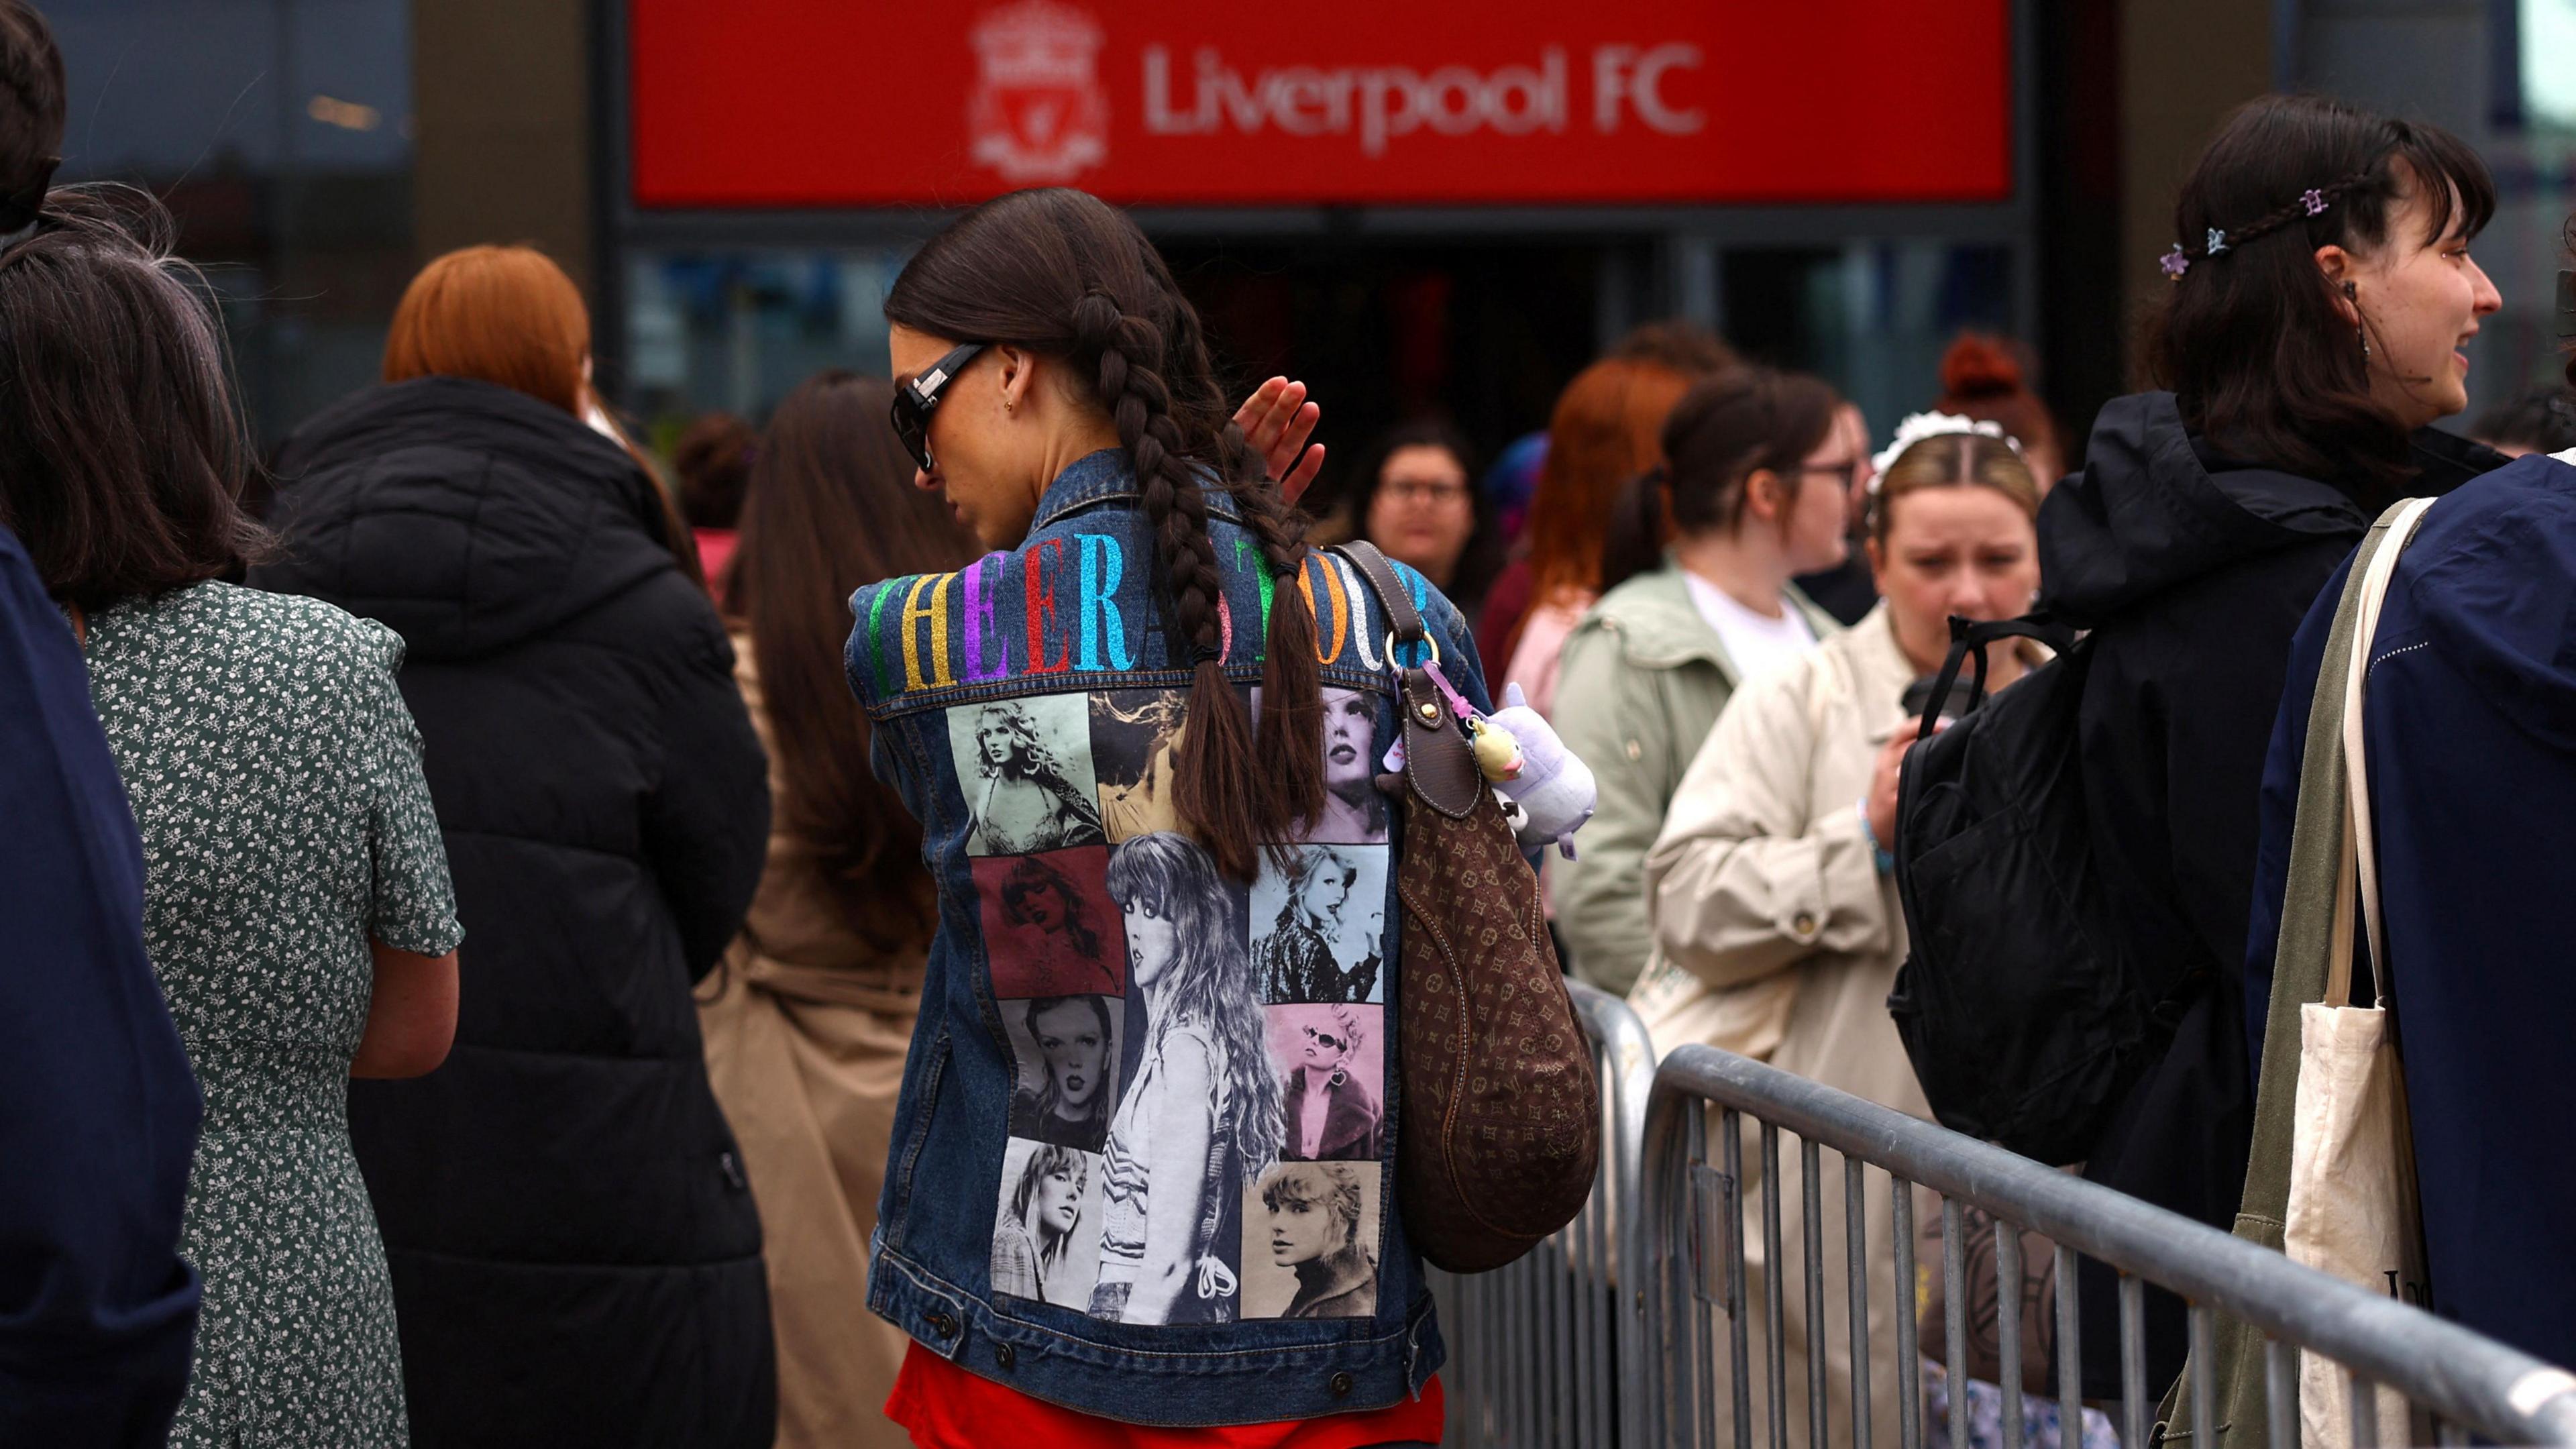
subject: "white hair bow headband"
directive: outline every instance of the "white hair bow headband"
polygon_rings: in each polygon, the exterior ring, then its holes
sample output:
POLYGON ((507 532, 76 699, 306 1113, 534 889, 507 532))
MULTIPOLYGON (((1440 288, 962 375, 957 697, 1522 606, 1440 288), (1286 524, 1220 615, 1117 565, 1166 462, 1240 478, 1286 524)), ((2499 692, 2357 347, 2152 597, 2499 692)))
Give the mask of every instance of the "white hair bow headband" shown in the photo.
POLYGON ((1974 420, 1958 415, 1932 411, 1909 415, 1900 422, 1890 445, 1873 456, 1874 475, 1869 485, 1870 495, 1876 495, 1886 474, 1911 446, 1928 438, 1961 434, 1989 437, 2004 441, 2018 456, 2022 451, 2019 443, 2006 434, 2000 425, 1992 421, 1974 420))

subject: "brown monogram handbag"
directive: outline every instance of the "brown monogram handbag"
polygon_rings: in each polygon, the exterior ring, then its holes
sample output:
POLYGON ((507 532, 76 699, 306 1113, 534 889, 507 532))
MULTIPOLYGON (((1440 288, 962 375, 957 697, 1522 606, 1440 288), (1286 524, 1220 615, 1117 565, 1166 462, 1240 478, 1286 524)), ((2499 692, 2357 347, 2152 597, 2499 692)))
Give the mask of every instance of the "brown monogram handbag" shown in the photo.
MULTIPOLYGON (((1411 1241, 1427 1260, 1453 1272, 1483 1272, 1511 1263, 1575 1216, 1593 1188, 1601 1119, 1593 1062, 1545 926, 1536 880, 1475 761, 1470 744, 1429 669, 1400 668, 1403 773, 1379 777, 1379 787, 1394 799, 1402 832, 1397 888, 1401 912, 1398 1039, 1401 1082, 1398 1164, 1400 1202, 1411 1241)), ((1396 645, 1416 645, 1429 639, 1417 610, 1383 554, 1363 540, 1334 549, 1356 566, 1387 615, 1396 645)))

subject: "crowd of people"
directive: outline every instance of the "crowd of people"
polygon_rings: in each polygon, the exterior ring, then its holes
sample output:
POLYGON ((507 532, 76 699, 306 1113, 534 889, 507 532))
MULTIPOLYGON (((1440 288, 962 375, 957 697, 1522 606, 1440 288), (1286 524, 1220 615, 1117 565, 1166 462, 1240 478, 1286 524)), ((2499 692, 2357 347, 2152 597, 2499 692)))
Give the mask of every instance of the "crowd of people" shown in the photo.
MULTIPOLYGON (((2423 706, 2391 706, 2391 953, 2405 960, 2425 1233, 2445 1312, 2557 1362, 2576 1355, 2576 1270, 2546 1221, 2569 1169, 2507 1124, 2559 1099, 2546 848, 2572 803, 2569 474, 2576 415, 2557 388, 2440 432, 2466 405, 2464 345, 2500 299, 2467 250, 2495 204, 2484 164, 2451 136, 2320 99, 2267 98, 2232 117, 2182 188, 2147 391, 2110 402, 2074 458, 2012 343, 1961 336, 1913 415, 1883 435, 1823 378, 1748 362, 1704 328, 1648 325, 1573 375, 1546 426, 1486 467, 1446 422, 1411 420, 1325 474, 1317 401, 1285 378, 1230 397, 1194 309, 1136 226, 1079 191, 1017 192, 970 211, 912 258, 889 294, 892 378, 820 372, 754 424, 716 415, 681 436, 670 482, 598 393, 578 288, 528 247, 471 246, 424 267, 392 318, 380 383, 313 416, 256 475, 214 312, 148 196, 49 185, 66 99, 43 19, 0 0, 0 900, 11 957, 0 978, 0 1441, 72 1445, 1182 1445, 1320 1449, 1438 1441, 1440 1339, 1398 1191, 1402 819, 1389 805, 1394 620, 1327 540, 1366 540, 1396 563, 1458 712, 1525 699, 1597 780, 1596 813, 1534 880, 1570 975, 1631 999, 1661 1047, 1715 1044, 1917 1116, 1934 1115, 1887 1006, 1910 940, 1891 852, 1953 623, 2046 614, 2085 633, 2078 760, 2102 904, 2165 992, 2148 1061, 2070 1168, 2224 1229, 2243 1192, 2308 700, 2344 560, 2386 502, 2457 491, 2407 608, 2423 706)), ((1810 1350, 1832 1398, 1897 1419, 1896 1320, 1868 1323, 1868 1367, 1788 1294, 1789 1423, 1804 1426, 1810 1350)), ((2118 1396, 2116 1294, 2086 1263, 2083 1395, 2118 1396)), ((1884 1176, 1867 1191, 1869 1302, 1900 1305, 1884 1176)), ((2157 1293, 2145 1317, 2149 1377, 2181 1373, 2181 1305, 2157 1293)), ((2027 639, 1989 652, 1986 691, 2068 663, 2027 639)), ((1803 1273, 1797 1241, 1753 1275, 1803 1273)))

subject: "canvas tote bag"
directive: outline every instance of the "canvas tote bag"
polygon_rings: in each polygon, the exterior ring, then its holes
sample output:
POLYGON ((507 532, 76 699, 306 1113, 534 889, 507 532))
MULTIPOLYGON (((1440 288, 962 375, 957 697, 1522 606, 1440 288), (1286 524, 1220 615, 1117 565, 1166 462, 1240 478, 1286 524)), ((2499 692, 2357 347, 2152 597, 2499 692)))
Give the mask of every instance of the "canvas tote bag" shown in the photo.
MULTIPOLYGON (((2394 967, 2381 913, 2363 731, 2363 699, 2380 608, 2398 557, 2433 499, 2406 502, 2365 573, 2344 686, 2340 732, 2345 804, 2324 996, 2299 1010, 2300 1052, 2284 1242, 2291 1259, 2374 1291, 2397 1291, 2421 1302, 2426 1279, 2406 1100, 2390 1005, 2394 967), (2367 1006, 2352 1005, 2352 948, 2357 917, 2373 963, 2378 1000, 2367 1006)), ((2356 1443, 2344 1371, 2330 1361, 2302 1352, 2300 1379, 2302 1443, 2336 1449, 2356 1443)), ((2407 1432, 2405 1399, 2383 1386, 2378 1393, 2378 1436, 2423 1442, 2407 1432)))
MULTIPOLYGON (((2388 993, 2393 977, 2381 925, 2362 744, 2361 703, 2378 615, 2398 554, 2433 500, 2402 502, 2383 515, 2361 542, 2330 632, 2308 721, 2246 1180, 2233 1234, 2374 1292, 2420 1295, 2424 1281, 2411 1146, 2388 993), (2367 1008, 2350 1005, 2351 961, 2357 923, 2374 948, 2381 999, 2367 1008)), ((2267 1449, 2266 1376, 2260 1332, 2222 1313, 2211 1336, 2212 1418, 2222 1449, 2267 1449)), ((2341 1369, 2301 1354, 2302 1444, 2341 1449, 2354 1443, 2341 1369)), ((2160 1408, 2162 1440, 2196 1449, 2193 1439, 2192 1371, 2187 1365, 2160 1408)), ((2384 1441, 2424 1442, 2430 1425, 2408 1425, 2394 1411, 2399 1396, 2382 1389, 2379 1436, 2384 1441)))

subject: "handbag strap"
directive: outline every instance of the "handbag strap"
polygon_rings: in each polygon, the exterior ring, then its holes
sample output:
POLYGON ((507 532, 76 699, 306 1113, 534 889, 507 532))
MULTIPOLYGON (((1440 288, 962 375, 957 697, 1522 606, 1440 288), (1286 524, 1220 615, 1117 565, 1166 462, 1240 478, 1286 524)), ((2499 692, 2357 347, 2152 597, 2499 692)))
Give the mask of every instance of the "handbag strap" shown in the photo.
POLYGON ((1397 643, 1407 645, 1424 642, 1427 632, 1418 610, 1386 556, 1372 543, 1365 540, 1352 540, 1331 547, 1328 551, 1348 560, 1357 568, 1388 618, 1391 632, 1397 643))
MULTIPOLYGON (((1405 778, 1422 802, 1450 819, 1464 819, 1489 796, 1464 733, 1450 716, 1443 682, 1435 681, 1432 670, 1417 666, 1397 666, 1400 684, 1400 714, 1405 745, 1405 778)), ((1428 644, 1430 662, 1436 666, 1440 654, 1407 590, 1382 552, 1363 539, 1333 546, 1329 551, 1353 564, 1387 616, 1393 645, 1428 644)))
POLYGON ((2371 951, 2377 1004, 2387 1006, 2392 973, 2380 898, 2365 749, 2363 700, 2379 616, 2399 557, 2435 500, 2429 497, 2402 501, 2382 521, 2388 533, 2364 569, 2357 596, 2355 626, 2346 663, 2339 746, 2343 767, 2344 860, 2339 874, 2334 953, 2329 959, 2323 1004, 2340 1007, 2350 1004, 2354 916, 2358 914, 2363 944, 2371 951))

